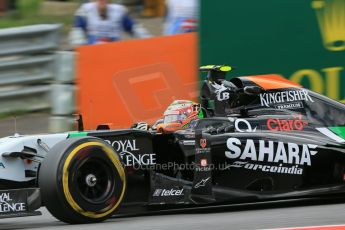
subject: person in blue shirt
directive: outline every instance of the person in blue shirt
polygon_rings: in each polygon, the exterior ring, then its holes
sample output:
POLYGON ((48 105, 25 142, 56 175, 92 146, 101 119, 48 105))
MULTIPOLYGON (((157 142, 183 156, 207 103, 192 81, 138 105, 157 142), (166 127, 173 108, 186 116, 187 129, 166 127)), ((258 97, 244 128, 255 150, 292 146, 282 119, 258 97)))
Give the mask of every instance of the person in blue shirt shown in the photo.
POLYGON ((128 10, 125 6, 118 4, 110 4, 108 0, 96 0, 96 1, 85 3, 78 9, 75 15, 74 30, 72 33, 71 43, 74 45, 89 44, 94 44, 110 42, 121 40, 121 36, 124 31, 135 37, 142 38, 150 37, 150 35, 144 28, 137 24, 135 22, 128 14, 128 10), (84 34, 86 39, 82 39, 84 34))

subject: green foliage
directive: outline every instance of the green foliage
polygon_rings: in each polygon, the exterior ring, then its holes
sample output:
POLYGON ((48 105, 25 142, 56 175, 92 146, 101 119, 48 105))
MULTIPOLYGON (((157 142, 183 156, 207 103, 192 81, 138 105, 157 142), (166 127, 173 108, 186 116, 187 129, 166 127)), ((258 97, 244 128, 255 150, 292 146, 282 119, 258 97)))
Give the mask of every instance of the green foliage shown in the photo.
POLYGON ((16 3, 17 8, 19 16, 22 17, 37 15, 37 14, 39 11, 42 0, 17 0, 16 3))
POLYGON ((17 111, 8 112, 0 113, 0 119, 13 118, 19 116, 25 115, 29 113, 28 112, 23 110, 15 110, 17 111))
MULTIPOLYGON (((30 25, 35 24, 56 23, 60 23, 64 25, 63 32, 65 34, 67 34, 73 22, 73 15, 61 15, 41 14, 41 3, 45 0, 16 0, 16 11, 10 13, 5 16, 0 17, 0 29, 5 28, 16 27, 30 25)), ((53 8, 49 10, 54 10, 53 8)))

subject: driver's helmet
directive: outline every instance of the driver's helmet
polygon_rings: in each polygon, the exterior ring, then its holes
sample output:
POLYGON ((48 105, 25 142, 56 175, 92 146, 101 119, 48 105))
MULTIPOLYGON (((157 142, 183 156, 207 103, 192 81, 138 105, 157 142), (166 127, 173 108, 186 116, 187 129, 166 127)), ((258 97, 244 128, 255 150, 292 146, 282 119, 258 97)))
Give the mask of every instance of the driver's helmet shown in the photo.
POLYGON ((164 113, 164 115, 163 122, 157 125, 157 130, 158 132, 167 133, 175 131, 181 129, 189 128, 192 121, 203 117, 200 104, 192 101, 186 100, 176 100, 171 104, 169 106, 164 113))

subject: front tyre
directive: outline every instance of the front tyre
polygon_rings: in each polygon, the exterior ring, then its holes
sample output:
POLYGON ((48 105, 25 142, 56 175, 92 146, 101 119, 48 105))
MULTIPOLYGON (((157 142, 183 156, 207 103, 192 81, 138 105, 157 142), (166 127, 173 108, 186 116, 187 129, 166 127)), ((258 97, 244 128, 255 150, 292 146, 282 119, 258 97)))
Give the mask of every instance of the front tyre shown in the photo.
POLYGON ((53 216, 62 221, 73 224, 91 223, 103 221, 112 215, 117 209, 121 203, 124 197, 126 186, 126 177, 124 169, 119 156, 110 145, 99 139, 90 137, 84 137, 80 138, 74 138, 63 141, 54 146, 49 152, 42 163, 39 174, 39 185, 41 192, 42 202, 53 216))

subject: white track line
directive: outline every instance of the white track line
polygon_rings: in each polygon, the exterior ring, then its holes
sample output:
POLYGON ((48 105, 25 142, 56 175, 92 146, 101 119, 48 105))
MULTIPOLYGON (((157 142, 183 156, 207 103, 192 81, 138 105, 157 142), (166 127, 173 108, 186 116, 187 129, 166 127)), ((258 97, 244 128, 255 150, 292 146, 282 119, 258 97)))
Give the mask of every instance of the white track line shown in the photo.
POLYGON ((328 225, 312 226, 296 227, 280 228, 264 229, 261 230, 286 230, 299 229, 297 230, 302 229, 308 229, 321 228, 325 228, 323 229, 327 230, 327 228, 339 227, 343 227, 345 230, 345 224, 341 224, 343 225, 328 225))

